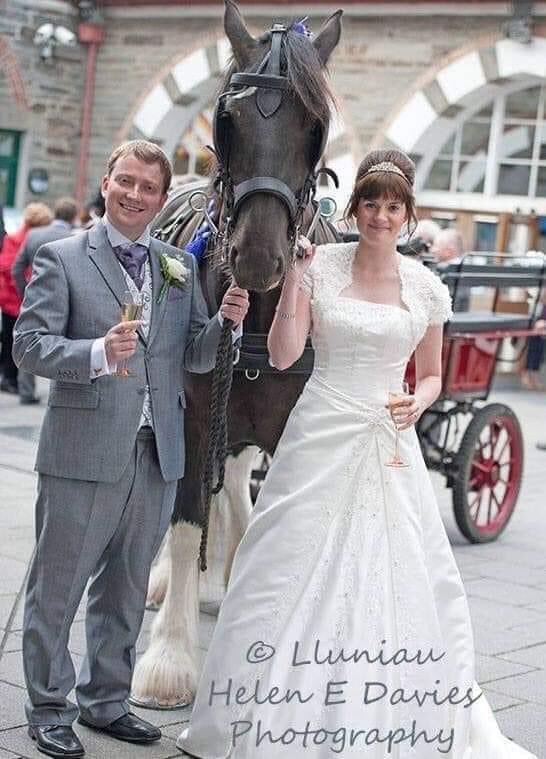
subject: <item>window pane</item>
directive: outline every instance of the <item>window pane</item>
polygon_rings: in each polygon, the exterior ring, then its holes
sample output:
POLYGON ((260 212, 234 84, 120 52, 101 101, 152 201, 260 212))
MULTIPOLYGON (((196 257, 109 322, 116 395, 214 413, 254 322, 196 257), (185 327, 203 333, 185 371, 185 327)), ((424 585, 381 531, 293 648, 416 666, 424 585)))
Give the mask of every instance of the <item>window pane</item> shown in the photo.
POLYGON ((492 116, 493 108, 493 101, 486 106, 478 113, 477 112, 476 117, 484 118, 486 117, 490 117, 492 116))
POLYGON ((447 141, 443 146, 441 150, 440 149, 440 154, 447 155, 451 156, 454 151, 455 137, 454 133, 447 141))
POLYGON ((0 205, 6 205, 7 203, 8 184, 9 178, 9 173, 7 169, 0 169, 0 205))
POLYGON ((500 158, 532 158, 535 128, 534 126, 505 126, 504 132, 501 138, 500 145, 500 158))
POLYGON ((490 124, 477 123, 470 121, 464 124, 463 128, 461 148, 461 154, 464 155, 472 156, 480 152, 484 154, 487 152, 490 128, 490 124))
POLYGON ((476 222, 475 227, 476 240, 474 246, 476 251, 494 251, 496 247, 497 227, 497 222, 476 222))
POLYGON ((426 189, 433 190, 449 190, 451 177, 452 161, 450 160, 437 159, 433 165, 429 174, 426 184, 426 189))
POLYGON ((546 197, 546 167, 540 167, 538 171, 537 191, 536 192, 537 197, 546 197))
POLYGON ((540 92, 540 87, 535 87, 524 90, 514 93, 506 98, 505 113, 505 119, 515 118, 536 119, 540 92))
POLYGON ((477 160, 472 161, 461 161, 457 183, 457 190, 464 192, 483 192, 485 179, 486 165, 485 161, 477 160))
POLYGON ((3 133, 5 134, 0 134, 0 156, 5 157, 10 157, 14 155, 15 149, 15 135, 11 134, 7 134, 3 133))
POLYGON ((498 194, 517 195, 529 195, 530 165, 520 165, 522 166, 501 164, 499 169, 498 190, 498 194))
POLYGON ((539 156, 540 160, 546 160, 546 124, 542 124, 541 133, 539 149, 539 156))

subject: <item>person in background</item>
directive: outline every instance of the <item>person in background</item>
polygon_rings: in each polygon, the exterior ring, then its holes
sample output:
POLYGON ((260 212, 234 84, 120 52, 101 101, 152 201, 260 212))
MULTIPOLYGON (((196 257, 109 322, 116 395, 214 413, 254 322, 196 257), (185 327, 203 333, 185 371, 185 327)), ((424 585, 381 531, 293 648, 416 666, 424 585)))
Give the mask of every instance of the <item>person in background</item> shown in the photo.
POLYGON ((420 238, 424 242, 430 246, 434 241, 436 237, 440 232, 441 228, 434 220, 427 218, 419 221, 415 229, 413 236, 415 238, 420 238))
POLYGON ((454 228, 448 228, 446 229, 441 229, 435 237, 431 245, 430 251, 437 263, 444 264, 461 258, 464 252, 464 245, 462 236, 460 232, 454 228))
MULTIPOLYGON (((54 218, 46 226, 31 230, 28 234, 13 263, 12 274, 19 295, 22 300, 26 286, 32 272, 32 266, 35 255, 41 245, 59 240, 74 234, 74 227, 78 218, 78 205, 72 197, 62 197, 54 204, 54 218)), ((35 393, 35 379, 34 375, 20 369, 18 376, 18 390, 21 404, 25 405, 39 403, 39 399, 35 393)))
POLYGON ((5 236, 5 227, 3 215, 3 209, 1 205, 0 206, 0 250, 2 245, 4 236, 5 236))
POLYGON ((398 252, 405 256, 416 258, 424 262, 431 262, 430 248, 435 238, 441 230, 440 226, 431 219, 423 219, 417 223, 414 231, 406 242, 397 246, 398 252))
POLYGON ((52 219, 52 213, 48 206, 43 203, 31 203, 24 209, 23 223, 19 229, 12 233, 5 233, 0 253, 0 308, 2 312, 2 358, 3 376, 0 382, 0 390, 7 393, 18 394, 18 371, 12 357, 13 329, 21 307, 22 297, 16 286, 12 276, 12 269, 13 263, 28 235, 33 228, 41 227, 50 223, 52 219))
MULTIPOLYGON (((1 250, 3 241, 5 234, 5 227, 3 215, 3 209, 0 204, 0 252, 1 250)), ((0 349, 0 377, 2 376, 3 372, 3 357, 2 352, 0 349)), ((1 348, 2 335, 0 330, 0 348, 1 348)))
MULTIPOLYGON (((546 388, 540 381, 539 374, 545 359, 546 353, 546 338, 540 335, 529 337, 524 368, 521 373, 521 383, 527 390, 542 391, 546 388)), ((546 326, 546 286, 542 292, 540 306, 539 304, 538 318, 534 325, 538 328, 543 330, 546 326)))
POLYGON ((93 200, 84 207, 80 214, 80 224, 83 229, 90 229, 100 219, 105 215, 105 207, 104 200, 99 188, 99 190, 93 200))
MULTIPOLYGON (((430 248, 430 253, 433 259, 436 261, 438 274, 441 274, 442 269, 446 266, 451 263, 459 262, 464 254, 464 244, 462 235, 456 228, 448 228, 446 229, 441 229, 436 236, 430 248)), ((468 311, 470 308, 470 288, 463 285, 458 285, 453 305, 455 312, 468 311)))

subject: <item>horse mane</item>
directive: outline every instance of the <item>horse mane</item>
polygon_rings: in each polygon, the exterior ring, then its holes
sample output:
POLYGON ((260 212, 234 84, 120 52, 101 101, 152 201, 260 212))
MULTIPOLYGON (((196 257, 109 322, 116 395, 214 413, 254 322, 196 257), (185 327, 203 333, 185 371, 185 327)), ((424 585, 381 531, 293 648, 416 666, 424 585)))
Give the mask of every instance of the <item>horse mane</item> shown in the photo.
MULTIPOLYGON (((293 30, 294 22, 287 24, 288 30, 284 36, 281 52, 281 73, 288 79, 293 96, 297 98, 313 120, 318 121, 325 129, 329 124, 331 113, 337 110, 337 106, 335 98, 326 77, 326 69, 322 64, 312 43, 305 35, 293 30)), ((269 48, 271 40, 271 33, 267 32, 257 39, 259 43, 256 52, 256 59, 247 71, 253 73, 257 70, 265 54, 269 48)), ((240 70, 236 63, 232 58, 221 85, 220 95, 228 89, 231 76, 240 70)))

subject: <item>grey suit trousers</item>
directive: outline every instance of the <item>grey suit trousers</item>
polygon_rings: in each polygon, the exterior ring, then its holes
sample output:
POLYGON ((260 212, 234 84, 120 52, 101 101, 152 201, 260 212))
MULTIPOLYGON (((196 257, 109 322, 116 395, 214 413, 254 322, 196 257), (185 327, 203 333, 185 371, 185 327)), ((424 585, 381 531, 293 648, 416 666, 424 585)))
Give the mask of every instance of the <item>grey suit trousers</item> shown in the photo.
POLYGON ((86 617, 86 656, 79 675, 76 694, 80 714, 89 722, 98 726, 109 724, 128 712, 128 698, 135 659, 135 645, 143 618, 150 566, 168 526, 174 502, 176 481, 165 482, 161 475, 153 433, 143 429, 138 435, 130 461, 121 479, 114 484, 40 475, 36 511, 37 546, 30 572, 25 603, 23 646, 24 671, 29 697, 25 710, 30 724, 71 724, 79 710, 67 698, 75 683, 75 672, 68 648, 70 628, 86 586, 90 579, 86 617))

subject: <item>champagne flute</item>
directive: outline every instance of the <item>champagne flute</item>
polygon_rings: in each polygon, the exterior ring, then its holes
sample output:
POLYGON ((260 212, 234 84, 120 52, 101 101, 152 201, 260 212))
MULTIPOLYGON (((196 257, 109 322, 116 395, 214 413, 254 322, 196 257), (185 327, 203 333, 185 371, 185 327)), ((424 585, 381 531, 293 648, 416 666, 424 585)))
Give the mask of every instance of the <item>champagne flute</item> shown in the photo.
MULTIPOLYGON (((389 386, 388 395, 388 407, 392 415, 393 409, 400 405, 410 393, 409 384, 405 381, 389 386)), ((396 468, 402 468, 407 467, 410 465, 403 461, 400 455, 399 434, 398 426, 395 423, 395 449, 392 459, 385 463, 385 466, 396 468)))
MULTIPOLYGON (((126 322, 140 320, 142 316, 143 304, 143 298, 142 293, 125 290, 122 296, 121 303, 121 322, 126 322)), ((130 371, 127 365, 127 359, 118 364, 115 376, 123 378, 137 376, 130 371)))

